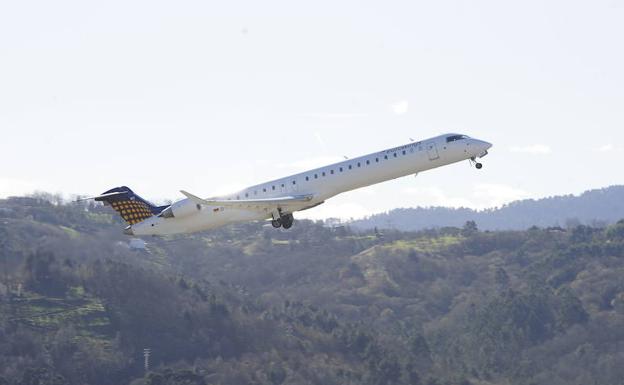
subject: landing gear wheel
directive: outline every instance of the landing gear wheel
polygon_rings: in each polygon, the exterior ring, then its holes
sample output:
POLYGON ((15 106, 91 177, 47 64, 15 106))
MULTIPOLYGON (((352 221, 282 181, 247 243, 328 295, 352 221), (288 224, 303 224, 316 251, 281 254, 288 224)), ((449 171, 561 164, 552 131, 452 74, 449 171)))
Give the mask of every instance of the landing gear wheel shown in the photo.
POLYGON ((279 219, 275 220, 272 220, 271 223, 274 228, 278 228, 282 226, 281 220, 279 219))
POLYGON ((477 169, 480 169, 484 166, 480 163, 476 163, 475 166, 477 169))
POLYGON ((294 218, 292 214, 286 214, 288 215, 284 215, 281 219, 282 225, 284 229, 288 229, 292 227, 294 220, 294 218))

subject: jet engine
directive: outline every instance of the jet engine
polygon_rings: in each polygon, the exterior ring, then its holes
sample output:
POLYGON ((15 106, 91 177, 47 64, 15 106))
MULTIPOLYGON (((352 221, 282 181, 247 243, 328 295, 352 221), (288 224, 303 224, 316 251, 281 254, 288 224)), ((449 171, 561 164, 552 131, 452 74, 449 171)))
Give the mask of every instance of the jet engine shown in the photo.
POLYGON ((161 212, 158 216, 165 218, 178 218, 185 217, 192 214, 199 212, 201 209, 201 205, 197 204, 189 199, 184 199, 174 203, 161 212))

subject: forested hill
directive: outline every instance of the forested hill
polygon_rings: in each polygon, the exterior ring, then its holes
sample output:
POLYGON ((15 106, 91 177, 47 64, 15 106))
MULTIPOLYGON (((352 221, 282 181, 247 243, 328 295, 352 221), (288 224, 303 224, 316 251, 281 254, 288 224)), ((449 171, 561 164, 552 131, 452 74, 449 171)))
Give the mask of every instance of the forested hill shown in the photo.
POLYGON ((450 226, 460 226, 467 221, 475 221, 482 230, 523 230, 535 225, 542 227, 566 227, 580 224, 591 225, 601 225, 614 223, 624 217, 624 186, 613 186, 606 188, 587 191, 578 196, 569 195, 552 197, 535 200, 531 199, 516 201, 498 208, 479 211, 463 208, 428 207, 406 208, 396 209, 359 220, 352 221, 349 225, 361 229, 386 228, 394 228, 406 231, 415 231, 428 228, 450 226))
POLYGON ((106 206, 53 204, 41 199, 13 198, 0 201, 0 384, 31 385, 177 385, 238 384, 477 385, 502 384, 515 385, 622 384, 624 366, 624 220, 604 228, 577 226, 563 230, 534 227, 525 231, 483 232, 473 223, 418 232, 383 231, 354 231, 347 227, 331 229, 318 222, 298 221, 288 232, 257 223, 229 227, 190 236, 146 239, 146 249, 120 234, 123 225, 106 206), (150 373, 144 374, 143 348, 152 349, 150 373))

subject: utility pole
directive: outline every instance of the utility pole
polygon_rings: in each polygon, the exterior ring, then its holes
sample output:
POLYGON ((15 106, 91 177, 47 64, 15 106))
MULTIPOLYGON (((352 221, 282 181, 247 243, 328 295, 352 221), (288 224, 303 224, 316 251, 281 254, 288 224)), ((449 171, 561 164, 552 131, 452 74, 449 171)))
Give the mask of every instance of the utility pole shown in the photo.
POLYGON ((151 349, 149 348, 145 348, 143 351, 144 359, 144 363, 145 373, 147 374, 149 371, 149 358, 151 353, 151 349))

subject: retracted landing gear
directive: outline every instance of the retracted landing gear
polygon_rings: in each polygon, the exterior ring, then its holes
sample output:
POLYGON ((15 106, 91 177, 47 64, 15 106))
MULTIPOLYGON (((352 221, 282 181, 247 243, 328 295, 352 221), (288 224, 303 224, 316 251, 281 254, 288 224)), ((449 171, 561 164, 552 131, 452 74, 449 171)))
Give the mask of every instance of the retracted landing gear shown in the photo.
POLYGON ((483 167, 482 163, 478 162, 477 162, 475 157, 473 157, 469 159, 470 164, 475 166, 476 169, 481 169, 483 167))
POLYGON ((282 214, 280 210, 278 218, 274 218, 271 222, 272 226, 275 228, 283 227, 284 229, 288 229, 292 227, 294 220, 294 218, 292 214, 282 214))

